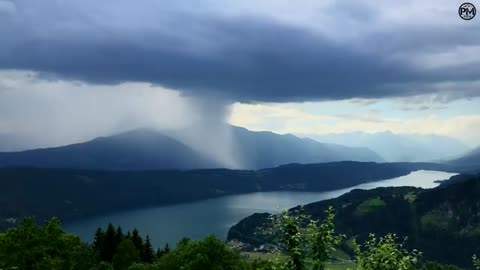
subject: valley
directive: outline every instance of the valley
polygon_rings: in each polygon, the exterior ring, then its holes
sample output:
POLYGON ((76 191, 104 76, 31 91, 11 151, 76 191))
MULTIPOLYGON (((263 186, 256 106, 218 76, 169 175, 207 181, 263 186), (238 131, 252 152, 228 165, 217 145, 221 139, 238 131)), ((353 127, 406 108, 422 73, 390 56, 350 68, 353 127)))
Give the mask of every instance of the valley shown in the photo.
POLYGON ((163 246, 167 243, 173 247, 183 237, 194 239, 201 239, 207 235, 212 234, 221 239, 226 239, 229 228, 244 218, 255 213, 263 213, 267 212, 274 213, 300 205, 305 205, 319 201, 336 198, 355 189, 371 190, 378 187, 401 186, 410 186, 422 188, 432 188, 439 185, 435 180, 445 180, 456 174, 433 171, 415 171, 403 176, 362 184, 340 189, 316 192, 300 191, 281 191, 259 192, 235 195, 228 195, 217 198, 164 206, 144 208, 107 214, 96 217, 79 219, 65 224, 65 229, 80 236, 85 240, 91 241, 92 233, 98 226, 105 227, 110 223, 120 225, 125 229, 131 229, 136 228, 152 237, 154 246, 163 246))
POLYGON ((457 172, 453 169, 440 164, 418 163, 390 163, 335 162, 331 163, 307 164, 293 164, 255 171, 251 170, 206 169, 202 170, 128 171, 83 170, 38 168, 0 168, 0 177, 3 187, 0 191, 0 215, 3 227, 8 226, 5 220, 11 218, 15 219, 35 215, 40 221, 56 216, 66 221, 125 210, 188 202, 235 194, 242 194, 263 191, 307 191, 311 192, 324 191, 346 188, 360 184, 402 176, 417 170, 439 170, 457 172))

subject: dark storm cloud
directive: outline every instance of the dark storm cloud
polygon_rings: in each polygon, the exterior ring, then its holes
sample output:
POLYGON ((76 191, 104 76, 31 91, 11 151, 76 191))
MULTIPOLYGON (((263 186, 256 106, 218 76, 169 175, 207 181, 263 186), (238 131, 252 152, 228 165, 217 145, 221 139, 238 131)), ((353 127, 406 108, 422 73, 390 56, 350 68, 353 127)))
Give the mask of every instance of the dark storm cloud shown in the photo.
MULTIPOLYGON (((22 5, 0 19, 0 33, 5 39, 0 45, 0 69, 26 69, 62 77, 102 83, 119 83, 127 81, 145 81, 180 90, 185 93, 199 96, 213 93, 223 95, 228 99, 242 101, 295 101, 356 98, 374 98, 434 93, 439 90, 431 85, 447 81, 458 81, 464 84, 478 79, 478 63, 460 68, 421 69, 411 64, 410 60, 416 58, 415 53, 435 52, 459 44, 471 46, 478 44, 478 38, 463 34, 454 27, 446 34, 441 34, 441 29, 403 29, 399 32, 374 34, 358 41, 365 48, 359 48, 357 44, 338 42, 326 35, 305 28, 285 24, 270 18, 217 16, 210 14, 194 14, 170 13, 166 22, 161 20, 150 26, 136 22, 109 23, 110 17, 92 17, 80 15, 70 10, 65 11, 52 4, 50 11, 45 7, 33 18, 24 10, 26 1, 21 1, 22 5)), ((368 18, 367 9, 356 15, 362 19, 368 18)), ((478 91, 469 89, 469 95, 477 95, 478 91)), ((135 16, 135 20, 142 20, 142 16, 135 16)))

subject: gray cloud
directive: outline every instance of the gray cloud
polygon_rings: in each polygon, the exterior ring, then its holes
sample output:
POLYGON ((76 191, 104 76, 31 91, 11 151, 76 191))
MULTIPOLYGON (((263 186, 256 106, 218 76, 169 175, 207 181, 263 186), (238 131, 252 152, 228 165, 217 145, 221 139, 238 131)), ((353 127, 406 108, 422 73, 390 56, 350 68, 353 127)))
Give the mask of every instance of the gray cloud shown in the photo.
MULTIPOLYGON (((255 14, 229 15, 200 6, 186 6, 166 1, 161 6, 152 1, 134 2, 126 1, 43 1, 37 4, 31 1, 19 0, 6 16, 0 17, 0 35, 7 38, 0 45, 0 68, 34 70, 48 76, 77 79, 89 82, 114 84, 129 81, 151 82, 197 96, 215 94, 225 99, 248 102, 253 101, 296 101, 355 98, 374 98, 442 93, 457 97, 480 96, 476 83, 480 61, 463 65, 443 63, 440 68, 426 68, 416 61, 418 54, 431 55, 462 46, 480 46, 480 36, 471 34, 472 27, 458 24, 436 26, 429 24, 393 25, 388 29, 365 30, 365 25, 373 27, 381 14, 370 6, 348 11, 349 5, 342 2, 346 22, 362 24, 364 36, 352 39, 338 38, 334 30, 320 32, 310 25, 289 23, 272 17, 255 14), (463 89, 472 82, 472 87, 458 91, 455 82, 461 83, 463 89), (444 82, 454 83, 441 89, 435 86, 444 82)), ((346 31, 345 27, 339 27, 337 31, 346 31)))
POLYGON ((227 104, 218 99, 187 98, 174 91, 144 83, 124 83, 116 85, 91 85, 76 81, 58 80, 46 80, 39 78, 33 72, 11 71, 0 71, 0 151, 15 151, 43 147, 50 147, 82 142, 101 136, 115 134, 133 129, 146 127, 156 129, 179 140, 230 168, 241 167, 242 163, 234 154, 235 146, 232 141, 231 130, 224 124, 229 108, 227 104))

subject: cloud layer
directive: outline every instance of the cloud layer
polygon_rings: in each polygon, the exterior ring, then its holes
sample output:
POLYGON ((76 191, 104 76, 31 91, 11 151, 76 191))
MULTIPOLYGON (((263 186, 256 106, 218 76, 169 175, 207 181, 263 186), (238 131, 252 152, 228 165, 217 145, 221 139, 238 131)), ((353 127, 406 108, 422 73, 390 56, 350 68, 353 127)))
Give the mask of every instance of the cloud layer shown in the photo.
POLYGON ((38 1, 20 0, 12 1, 0 0, 0 69, 20 69, 38 71, 49 78, 62 77, 94 83, 115 84, 126 82, 145 82, 158 84, 196 96, 208 96, 213 93, 228 100, 249 102, 256 101, 294 101, 405 96, 435 93, 445 99, 479 96, 480 35, 471 34, 478 29, 478 24, 463 22, 456 13, 458 5, 449 1, 406 1, 384 4, 373 1, 298 1, 198 1, 195 5, 176 1, 76 0, 67 1, 53 0, 38 1))
POLYGON ((202 115, 191 101, 180 96, 178 92, 173 91, 143 83, 125 83, 113 86, 107 85, 91 85, 75 81, 68 81, 60 80, 50 81, 39 78, 33 73, 29 72, 9 71, 0 71, 0 134, 10 134, 22 140, 27 149, 42 146, 55 146, 84 141, 100 136, 108 135, 136 128, 151 127, 167 129, 180 129, 190 125, 194 118, 190 115, 202 115))

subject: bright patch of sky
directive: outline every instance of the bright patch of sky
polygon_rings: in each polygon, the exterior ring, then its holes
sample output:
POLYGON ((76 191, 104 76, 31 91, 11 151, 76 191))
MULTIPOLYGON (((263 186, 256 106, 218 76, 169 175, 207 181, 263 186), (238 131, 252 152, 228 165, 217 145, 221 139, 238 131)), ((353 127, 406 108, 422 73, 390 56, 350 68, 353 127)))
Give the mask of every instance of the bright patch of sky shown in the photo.
POLYGON ((267 130, 280 133, 291 133, 303 136, 307 136, 323 134, 359 132, 373 133, 387 131, 400 134, 430 134, 453 137, 472 147, 478 146, 480 141, 480 98, 454 100, 446 103, 433 96, 416 96, 418 97, 383 99, 355 99, 335 101, 296 103, 273 103, 247 104, 237 103, 233 105, 230 123, 254 130, 267 130))

